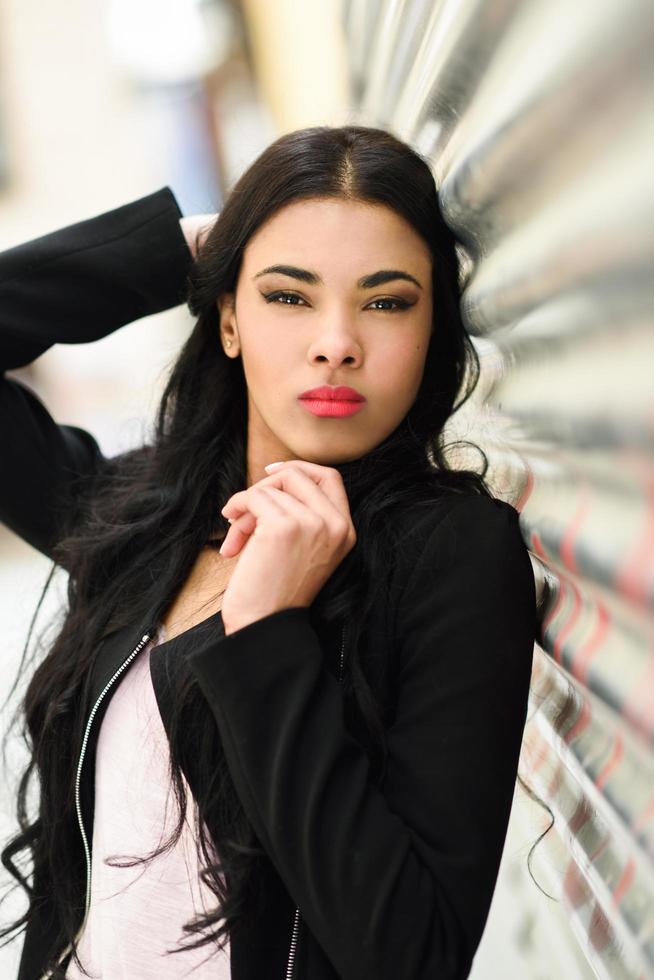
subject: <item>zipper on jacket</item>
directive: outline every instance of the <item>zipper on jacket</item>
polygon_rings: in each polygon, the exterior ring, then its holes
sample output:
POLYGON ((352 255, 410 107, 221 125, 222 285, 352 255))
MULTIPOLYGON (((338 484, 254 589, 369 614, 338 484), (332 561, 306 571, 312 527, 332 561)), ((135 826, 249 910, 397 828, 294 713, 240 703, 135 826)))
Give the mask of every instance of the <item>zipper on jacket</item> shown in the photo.
POLYGON ((115 672, 102 690, 93 707, 88 718, 78 761, 75 785, 75 802, 78 822, 85 852, 86 864, 86 890, 84 919, 79 936, 85 925, 89 910, 91 898, 91 856, 89 844, 83 822, 80 797, 81 775, 92 722, 103 699, 113 684, 140 652, 151 637, 154 632, 154 626, 150 632, 146 632, 132 652, 115 672))
MULTIPOLYGON (((285 980, 293 980, 295 959, 297 950, 299 936, 300 914, 299 908, 296 908, 286 973, 285 980)), ((339 682, 342 682, 343 674, 344 652, 346 625, 344 625, 342 631, 342 635, 340 655, 339 682)))

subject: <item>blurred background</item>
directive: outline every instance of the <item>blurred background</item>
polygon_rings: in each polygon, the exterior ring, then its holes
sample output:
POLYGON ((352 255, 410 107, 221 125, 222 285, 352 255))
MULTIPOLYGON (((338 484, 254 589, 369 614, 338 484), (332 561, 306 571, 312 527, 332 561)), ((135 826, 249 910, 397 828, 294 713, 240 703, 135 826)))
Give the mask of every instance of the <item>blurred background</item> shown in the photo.
MULTIPOLYGON (((414 145, 432 164, 447 219, 459 236, 465 273, 464 316, 483 363, 476 397, 452 421, 452 430, 480 444, 490 458, 492 489, 517 508, 538 581, 540 627, 519 773, 550 808, 545 811, 517 784, 507 843, 488 924, 473 966, 472 978, 646 978, 654 976, 654 349, 652 322, 654 211, 651 171, 654 158, 654 7, 646 0, 285 0, 69 0, 0 0, 0 250, 170 185, 185 214, 216 212, 237 177, 276 135, 308 125, 356 122, 384 127, 414 145), (555 824, 530 855, 532 845, 551 823, 555 824)), ((187 310, 180 308, 133 323, 90 345, 55 345, 30 366, 11 373, 40 396, 57 421, 89 428, 108 456, 137 444, 191 323, 187 310)), ((50 562, 0 526, 0 619, 3 631, 3 698, 13 680, 50 562)), ((0 831, 4 842, 14 831, 13 799, 23 755, 14 737, 0 783, 0 831)), ((34 626, 45 631, 65 597, 65 577, 59 571, 34 626)), ((23 937, 0 950, 0 976, 14 977, 23 937)), ((3 924, 25 904, 13 893, 0 908, 3 924)), ((3 735, 22 685, 0 719, 3 735)))

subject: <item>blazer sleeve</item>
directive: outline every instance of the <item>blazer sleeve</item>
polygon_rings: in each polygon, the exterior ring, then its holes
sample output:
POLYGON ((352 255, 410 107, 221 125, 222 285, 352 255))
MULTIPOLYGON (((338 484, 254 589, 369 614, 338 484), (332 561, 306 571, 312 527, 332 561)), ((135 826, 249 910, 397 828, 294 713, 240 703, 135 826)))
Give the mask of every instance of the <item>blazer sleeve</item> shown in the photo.
POLYGON ((386 735, 389 753, 383 791, 371 782, 368 755, 345 728, 342 693, 338 681, 325 667, 319 641, 304 607, 282 609, 193 651, 189 659, 217 722, 232 776, 250 821, 310 929, 343 980, 374 977, 378 980, 460 980, 467 977, 488 916, 506 835, 526 715, 536 626, 535 582, 530 559, 520 531, 517 511, 507 502, 471 496, 458 503, 424 537, 396 608, 398 671, 396 716, 386 735))
POLYGON ((192 258, 179 224, 181 212, 171 190, 166 187, 143 198, 0 253, 0 458, 3 464, 0 485, 0 520, 35 548, 50 558, 65 521, 74 511, 78 478, 94 474, 104 457, 94 436, 78 426, 57 424, 39 397, 24 383, 4 373, 27 365, 56 343, 85 343, 95 341, 132 321, 179 304, 184 300, 186 276, 192 258))

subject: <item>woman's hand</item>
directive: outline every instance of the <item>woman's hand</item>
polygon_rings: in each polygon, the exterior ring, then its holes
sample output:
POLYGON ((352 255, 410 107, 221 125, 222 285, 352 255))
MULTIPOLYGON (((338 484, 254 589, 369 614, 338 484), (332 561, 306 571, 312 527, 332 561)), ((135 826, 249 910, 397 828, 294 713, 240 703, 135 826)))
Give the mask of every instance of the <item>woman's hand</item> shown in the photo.
POLYGON ((272 474, 229 498, 221 513, 233 521, 219 552, 226 558, 240 554, 223 598, 222 614, 226 635, 265 616, 288 607, 309 606, 326 581, 356 543, 356 534, 350 515, 349 504, 340 474, 333 468, 301 460, 291 460, 280 464, 272 474))
POLYGON ((196 257, 198 248, 202 246, 206 237, 218 216, 217 212, 216 214, 202 214, 189 216, 181 218, 179 222, 188 247, 194 258, 196 257))

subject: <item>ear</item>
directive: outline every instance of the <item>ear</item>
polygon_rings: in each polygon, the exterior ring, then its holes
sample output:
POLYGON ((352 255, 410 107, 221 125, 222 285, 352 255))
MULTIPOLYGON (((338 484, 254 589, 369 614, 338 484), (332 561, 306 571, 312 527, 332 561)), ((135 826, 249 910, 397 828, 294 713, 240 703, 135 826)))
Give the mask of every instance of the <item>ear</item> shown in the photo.
POLYGON ((221 340, 224 348, 230 347, 230 356, 237 356, 239 352, 239 340, 235 312, 235 292, 228 292, 221 294, 216 303, 219 314, 221 340))

